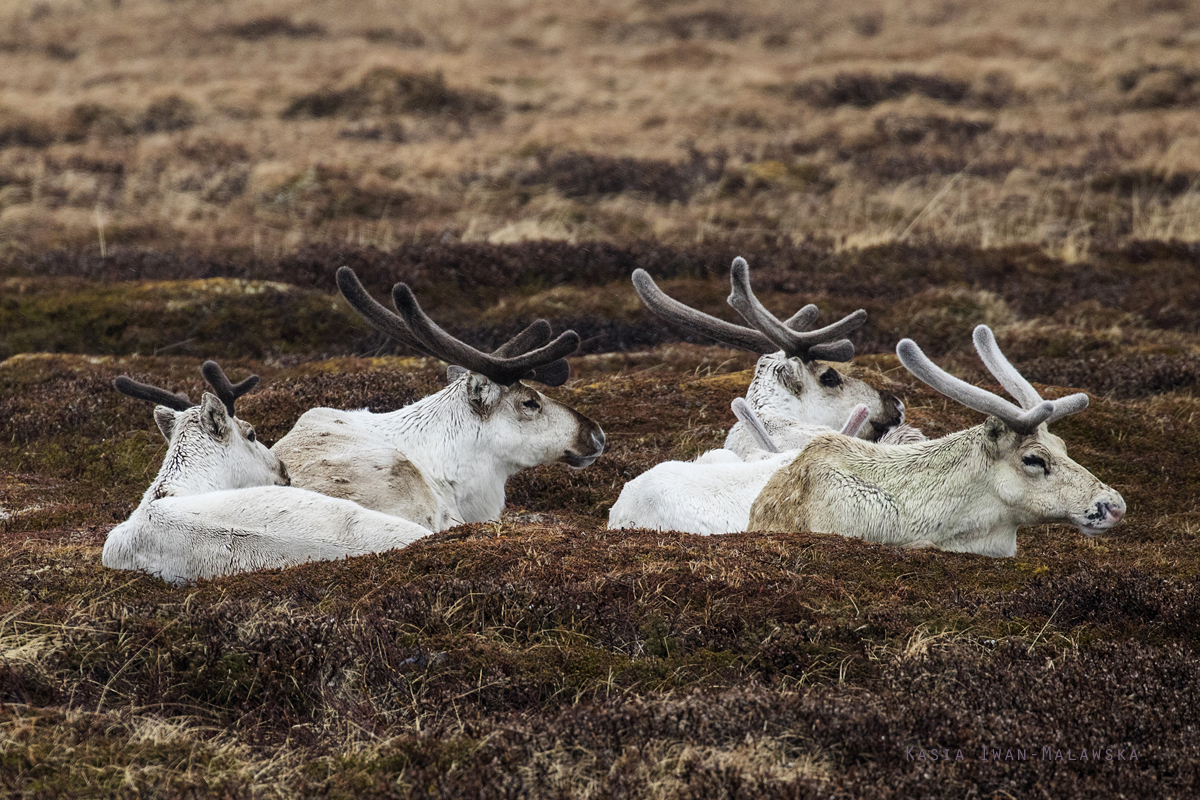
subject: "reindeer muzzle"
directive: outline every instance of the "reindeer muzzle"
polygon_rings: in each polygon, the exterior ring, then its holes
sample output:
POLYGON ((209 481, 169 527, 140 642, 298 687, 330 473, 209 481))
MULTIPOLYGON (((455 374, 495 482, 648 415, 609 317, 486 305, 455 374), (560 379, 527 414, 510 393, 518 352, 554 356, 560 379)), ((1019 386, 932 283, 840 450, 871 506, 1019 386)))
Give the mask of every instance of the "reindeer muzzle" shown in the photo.
POLYGON ((1126 511, 1126 505, 1120 494, 1113 492, 1109 498, 1095 501, 1081 521, 1073 521, 1078 529, 1089 537, 1102 533, 1118 525, 1124 518, 1126 511))
POLYGON ((589 466, 597 460, 603 452, 606 439, 604 432, 597 426, 590 433, 590 439, 591 451, 585 454, 570 450, 565 451, 560 461, 567 463, 572 468, 583 468, 589 466))

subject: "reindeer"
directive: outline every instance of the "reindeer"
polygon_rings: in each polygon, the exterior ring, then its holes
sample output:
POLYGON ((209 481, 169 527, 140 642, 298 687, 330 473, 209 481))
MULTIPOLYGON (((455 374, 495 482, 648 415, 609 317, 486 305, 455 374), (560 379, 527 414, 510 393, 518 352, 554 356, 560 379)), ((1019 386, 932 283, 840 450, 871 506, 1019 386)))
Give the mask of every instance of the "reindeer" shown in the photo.
MULTIPOLYGON (((657 530, 673 530, 706 535, 747 531, 753 501, 773 475, 798 455, 800 448, 781 451, 743 398, 736 398, 732 403, 733 412, 757 446, 744 460, 728 449, 708 451, 691 462, 669 461, 658 464, 625 484, 609 515, 609 529, 642 528, 657 530)), ((868 421, 869 409, 864 403, 854 408, 840 431, 841 436, 857 436, 868 421)), ((808 426, 812 437, 834 430, 818 426, 808 426)))
POLYGON ((951 399, 989 416, 984 423, 939 439, 890 447, 829 435, 817 436, 787 467, 774 474, 753 504, 748 527, 753 531, 804 530, 837 534, 908 547, 927 547, 999 557, 1016 555, 1018 526, 1060 522, 1072 524, 1089 537, 1108 530, 1120 522, 1127 511, 1123 497, 1068 457, 1063 441, 1047 431, 1049 423, 1087 408, 1088 395, 1080 393, 1047 402, 1007 360, 989 328, 980 324, 973 333, 974 345, 989 371, 1018 402, 1019 406, 949 375, 931 362, 911 339, 901 340, 896 351, 903 365, 920 380, 951 399))
POLYGON ((103 548, 102 564, 113 569, 142 570, 176 585, 227 574, 376 552, 404 546, 430 532, 411 522, 365 509, 351 502, 291 487, 286 467, 256 437, 252 427, 233 416, 234 402, 258 381, 256 375, 234 387, 214 362, 205 362, 204 373, 216 393, 205 392, 200 405, 194 405, 185 394, 177 394, 121 376, 113 382, 122 393, 157 404, 153 415, 169 445, 159 472, 130 518, 110 531, 103 548))
MULTIPOLYGON (((635 270, 632 277, 637 292, 650 311, 692 334, 712 338, 720 343, 760 354, 746 399, 755 413, 762 417, 771 434, 790 443, 789 426, 817 425, 826 428, 840 427, 855 404, 865 404, 870 412, 870 424, 858 435, 876 440, 889 429, 903 422, 903 404, 893 395, 873 388, 862 381, 845 375, 823 361, 846 362, 854 356, 854 345, 843 337, 866 322, 866 312, 861 309, 822 329, 810 330, 818 315, 818 308, 811 303, 783 322, 761 305, 750 287, 748 262, 738 256, 731 265, 732 292, 728 301, 752 328, 732 324, 689 307, 664 294, 645 270, 635 270)), ((754 442, 744 423, 738 422, 729 432, 724 447, 744 456, 754 450, 754 442)), ((802 438, 808 434, 802 430, 795 434, 802 438)))
POLYGON ((444 332, 421 309, 407 284, 396 283, 392 295, 399 316, 372 299, 350 268, 342 267, 337 274, 338 287, 349 303, 371 326, 416 351, 449 362, 447 388, 391 413, 316 408, 306 412, 272 451, 288 464, 294 485, 356 501, 369 508, 411 520, 433 531, 464 523, 498 519, 505 502, 505 482, 513 473, 540 464, 563 462, 576 469, 591 465, 602 453, 606 435, 594 421, 522 383, 523 378, 556 387, 566 382, 570 370, 565 358, 578 348, 579 336, 571 330, 550 341, 550 325, 540 319, 492 354, 483 353, 444 332))

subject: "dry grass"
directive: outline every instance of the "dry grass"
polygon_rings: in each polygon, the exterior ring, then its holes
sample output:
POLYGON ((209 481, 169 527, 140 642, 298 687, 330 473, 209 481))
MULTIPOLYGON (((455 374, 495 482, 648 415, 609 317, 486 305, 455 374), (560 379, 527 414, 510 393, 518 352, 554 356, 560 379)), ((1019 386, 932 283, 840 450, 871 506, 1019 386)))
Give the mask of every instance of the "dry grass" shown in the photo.
POLYGON ((57 0, 10 6, 0 14, 0 234, 10 253, 34 253, 48 246, 246 251, 272 258, 310 242, 394 247, 422 240, 628 240, 650 236, 676 244, 719 240, 789 242, 815 237, 845 248, 927 238, 985 248, 1030 242, 1068 260, 1085 260, 1093 247, 1137 239, 1199 240, 1196 181, 1200 173, 1200 18, 1192 4, 1165 2, 986 3, 880 2, 850 7, 807 3, 609 2, 565 12, 556 3, 341 3, 333 17, 322 3, 275 0, 236 5, 129 0, 116 5, 57 0))
POLYGON ((1200 778, 1197 681, 1200 290, 1194 277, 1200 233, 1200 14, 1178 0, 1095 0, 1066 4, 870 0, 865 4, 652 0, 417 3, 165 0, 42 0, 0 7, 0 775, 0 792, 15 797, 795 798, 800 797, 1191 797, 1200 778), (987 321, 1018 368, 1042 385, 1088 389, 1093 406, 1057 425, 1073 457, 1124 494, 1130 516, 1114 534, 1091 541, 1060 525, 1024 530, 1013 560, 904 550, 803 533, 711 537, 605 530, 605 514, 626 481, 663 459, 689 456, 721 442, 754 357, 684 338, 642 309, 627 279, 641 265, 685 302, 730 320, 726 266, 736 253, 748 256, 762 301, 779 312, 817 301, 825 317, 867 308, 855 371, 902 397, 914 423, 939 436, 978 418, 907 377, 891 353, 898 336, 911 335, 958 375, 986 384, 968 332, 987 321), (442 386, 443 364, 393 354, 333 293, 332 267, 348 262, 377 295, 405 279, 440 323, 480 347, 494 346, 537 315, 584 337, 570 383, 549 392, 603 423, 606 455, 586 471, 543 466, 512 478, 502 521, 442 532, 399 552, 227 578, 180 589, 97 565, 104 536, 137 502, 165 449, 147 409, 110 389, 119 372, 196 394, 200 359, 219 356, 235 378, 254 370, 264 381, 239 407, 269 443, 313 405, 393 410, 442 386), (1138 747, 1138 762, 1044 761, 1042 747, 1138 747), (907 762, 907 747, 963 748, 964 763, 907 762), (1027 763, 980 762, 982 748, 1033 747, 1027 763))
MULTIPOLYGON (((177 590, 144 576, 97 567, 103 535, 132 509, 164 449, 145 408, 107 388, 118 371, 194 393, 199 381, 194 357, 23 355, 0 363, 0 506, 0 698, 0 785, 17 796, 332 796, 745 798, 836 795, 936 797, 976 790, 1019 795, 1035 782, 1081 798, 1117 786, 1133 797, 1153 780, 1155 797, 1184 797, 1197 761, 1194 631, 1200 610, 1194 575, 1200 450, 1192 392, 1170 391, 1121 402, 1097 397, 1087 413, 1059 423, 1073 457, 1122 491, 1130 519, 1113 535, 1091 541, 1060 525, 1023 531, 1018 558, 1000 559, 899 549, 804 533, 715 537, 604 530, 604 515, 626 479, 663 460, 718 444, 730 420, 729 402, 750 380, 746 358, 718 348, 679 344, 648 352, 599 354, 576 359, 574 381, 552 392, 603 423, 610 440, 603 460, 581 472, 555 466, 528 471, 509 481, 509 509, 500 523, 456 528, 390 554, 231 577, 177 590), (1037 759, 999 772, 973 756, 983 747, 1029 743, 1139 747, 1140 762, 1096 771, 1037 759), (915 773, 903 755, 909 746, 963 748, 970 761, 950 771, 915 773)), ((441 364, 390 358, 226 363, 234 378, 253 368, 265 381, 240 407, 266 442, 278 437, 312 404, 392 409, 440 386, 441 364)), ((932 435, 963 427, 975 416, 903 376, 892 356, 872 356, 857 367, 866 380, 901 393, 912 419, 932 435)), ((1123 355, 1130 347, 1078 317, 1066 330, 1081 342, 1094 335, 1123 355)), ((1034 334, 1019 319, 998 327, 1014 353, 1034 334)), ((974 357, 955 347, 945 360, 967 365, 974 357)), ((1195 335, 1173 332, 1191 348, 1195 335)))

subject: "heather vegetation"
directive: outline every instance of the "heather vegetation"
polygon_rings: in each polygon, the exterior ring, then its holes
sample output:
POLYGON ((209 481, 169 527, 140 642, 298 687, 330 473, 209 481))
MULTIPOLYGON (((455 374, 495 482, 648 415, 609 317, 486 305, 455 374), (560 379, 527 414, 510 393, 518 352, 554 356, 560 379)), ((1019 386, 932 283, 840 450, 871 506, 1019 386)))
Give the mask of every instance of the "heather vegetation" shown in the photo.
POLYGON ((1200 15, 1180 2, 794 4, 619 0, 566 11, 555 3, 326 3, 53 0, 0 9, 0 791, 12 797, 444 797, 448 798, 1191 797, 1200 779, 1199 588, 1200 194, 1200 15), (605 529, 606 514, 626 481, 665 459, 689 458, 722 442, 755 359, 667 327, 638 301, 628 277, 639 266, 687 305, 730 320, 728 267, 735 254, 749 259, 759 299, 780 315, 815 301, 825 322, 865 307, 853 372, 903 399, 911 422, 936 437, 981 419, 910 377, 893 354, 906 335, 958 376, 996 390, 969 345, 972 327, 986 322, 1013 363, 1049 398, 1088 390, 1091 408, 1054 424, 1073 458, 1124 495, 1129 516, 1108 535, 1090 540, 1065 525, 1023 528, 1014 559, 896 549, 802 532, 711 537, 605 529), (213 580, 182 588, 99 565, 104 535, 135 508, 166 450, 149 408, 111 388, 118 373, 200 397, 200 361, 217 357, 232 378, 263 376, 237 410, 270 445, 314 405, 391 411, 443 387, 445 365, 409 352, 365 326, 337 293, 332 276, 345 263, 378 298, 403 279, 441 326, 481 348, 494 348, 537 317, 583 337, 569 383, 546 392, 601 423, 608 437, 605 455, 584 471, 545 465, 512 477, 502 520, 437 533, 403 551, 213 580))

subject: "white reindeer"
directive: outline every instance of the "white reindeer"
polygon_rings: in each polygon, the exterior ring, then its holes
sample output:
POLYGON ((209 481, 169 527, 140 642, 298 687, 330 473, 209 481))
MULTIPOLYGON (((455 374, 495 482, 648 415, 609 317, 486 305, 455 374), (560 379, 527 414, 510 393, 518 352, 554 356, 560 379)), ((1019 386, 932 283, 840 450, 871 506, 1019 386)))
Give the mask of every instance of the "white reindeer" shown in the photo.
POLYGON ((564 357, 576 351, 580 337, 571 330, 550 341, 550 325, 540 319, 493 354, 484 354, 446 333, 424 314, 408 286, 397 282, 392 291, 399 317, 370 297, 350 268, 342 267, 337 274, 338 286, 347 300, 372 326, 418 352, 450 362, 450 384, 440 392, 391 413, 316 408, 305 413, 273 450, 288 466, 294 485, 355 501, 368 508, 409 519, 435 532, 457 524, 498 519, 504 505, 506 479, 522 469, 558 461, 580 469, 593 463, 602 453, 606 435, 596 422, 520 382, 526 378, 556 387, 566 381, 570 372, 564 357))
MULTIPOLYGON (((800 448, 781 452, 745 400, 737 397, 731 404, 735 414, 758 446, 744 460, 728 449, 711 450, 691 462, 669 461, 658 464, 625 484, 609 515, 609 529, 632 528, 679 531, 708 535, 747 531, 752 503, 772 476, 796 457, 800 448)), ((855 437, 867 422, 870 411, 865 404, 854 407, 839 435, 855 437)), ((809 426, 812 436, 836 431, 818 426, 809 426)))
POLYGON ((1127 511, 1123 497, 1068 457, 1063 441, 1047 431, 1048 423, 1086 408, 1089 399, 1082 393, 1046 402, 1003 356, 990 329, 980 324, 974 331, 974 344, 989 371, 1018 402, 1020 407, 949 375, 931 362, 909 338, 896 347, 901 363, 919 379, 946 396, 989 416, 983 424, 936 440, 890 447, 829 435, 818 436, 785 468, 775 473, 752 505, 750 530, 802 530, 831 533, 909 547, 928 547, 1000 557, 1016 555, 1018 526, 1058 522, 1070 523, 1089 537, 1108 530, 1120 522, 1127 511))
POLYGON ((155 420, 169 444, 161 469, 130 518, 110 531, 103 549, 102 564, 113 569, 140 570, 177 585, 222 575, 390 550, 430 534, 417 524, 365 509, 351 502, 287 486, 289 477, 282 463, 256 439, 253 428, 230 414, 237 396, 226 389, 248 390, 258 378, 232 387, 213 362, 207 362, 205 376, 210 377, 209 364, 224 382, 213 383, 220 396, 206 392, 197 407, 185 397, 121 377, 115 382, 119 391, 156 403, 155 420))
MULTIPOLYGON (((633 283, 640 297, 653 313, 695 335, 709 337, 727 345, 761 354, 745 400, 786 448, 796 441, 787 430, 793 425, 816 425, 826 428, 839 428, 855 405, 866 404, 870 412, 870 425, 864 427, 858 436, 875 440, 903 421, 903 404, 893 395, 873 388, 861 380, 845 375, 823 361, 850 361, 854 352, 853 344, 843 337, 866 322, 866 312, 861 309, 820 330, 809 330, 819 314, 816 305, 808 304, 786 321, 779 320, 758 301, 750 288, 748 263, 739 256, 731 265, 732 292, 728 301, 751 327, 732 324, 693 309, 665 295, 643 269, 634 270, 633 283)), ((743 456, 755 450, 755 442, 741 421, 733 426, 723 446, 743 456)), ((795 434, 802 441, 808 434, 801 428, 795 434)))

